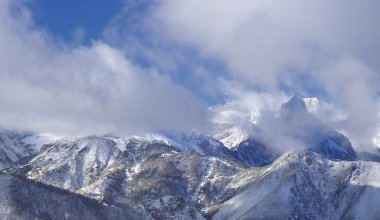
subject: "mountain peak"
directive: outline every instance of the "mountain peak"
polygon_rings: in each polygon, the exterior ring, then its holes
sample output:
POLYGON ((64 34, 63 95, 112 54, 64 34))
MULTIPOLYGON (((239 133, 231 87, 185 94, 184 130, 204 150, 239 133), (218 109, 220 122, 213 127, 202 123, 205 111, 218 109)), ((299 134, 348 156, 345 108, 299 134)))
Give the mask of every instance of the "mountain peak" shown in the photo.
POLYGON ((307 107, 303 99, 303 98, 300 97, 296 95, 292 95, 288 100, 288 101, 282 104, 280 112, 282 116, 288 117, 295 114, 300 115, 298 114, 305 115, 303 114, 308 114, 307 107))

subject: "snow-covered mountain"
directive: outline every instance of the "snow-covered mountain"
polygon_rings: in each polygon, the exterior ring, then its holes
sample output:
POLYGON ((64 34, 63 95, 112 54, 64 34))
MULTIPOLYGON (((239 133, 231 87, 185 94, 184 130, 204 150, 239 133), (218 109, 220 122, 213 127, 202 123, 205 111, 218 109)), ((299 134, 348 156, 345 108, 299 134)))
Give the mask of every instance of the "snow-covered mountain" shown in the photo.
POLYGON ((188 215, 202 217, 201 209, 220 192, 233 176, 247 167, 222 153, 212 156, 202 153, 207 152, 214 154, 212 150, 219 151, 213 144, 221 144, 219 143, 203 142, 211 140, 190 138, 199 152, 192 150, 179 150, 178 146, 169 145, 166 141, 133 137, 125 140, 116 138, 89 136, 91 137, 71 138, 63 139, 52 144, 45 145, 37 155, 24 165, 8 170, 7 173, 15 173, 35 181, 67 190, 112 205, 120 207, 132 207, 149 217, 156 218, 175 218, 188 215))
POLYGON ((349 160, 355 160, 357 156, 348 138, 342 134, 323 124, 320 120, 316 118, 309 112, 304 100, 297 96, 292 96, 286 103, 282 104, 280 111, 280 120, 285 123, 288 124, 290 129, 296 128, 296 132, 293 137, 303 143, 306 148, 323 155, 328 158, 332 159, 349 160))
POLYGON ((308 151, 297 151, 285 154, 269 166, 258 169, 252 168, 237 175, 226 188, 224 193, 211 208, 214 212, 213 219, 380 219, 380 200, 376 199, 380 196, 379 179, 380 164, 368 162, 331 161, 318 154, 308 151))
MULTIPOLYGON (((380 154, 365 155, 366 161, 359 161, 365 156, 356 153, 347 137, 325 125, 311 114, 310 106, 317 104, 312 99, 307 105, 304 99, 294 96, 280 106, 272 122, 285 127, 296 143, 303 143, 291 149, 274 148, 269 140, 262 138, 263 124, 259 117, 245 116, 247 123, 232 124, 233 120, 214 120, 207 132, 170 136, 149 134, 126 137, 107 136, 59 137, 52 135, 37 135, 29 133, 0 131, 0 190, 2 195, 0 211, 0 215, 22 219, 64 216, 63 219, 200 219, 380 219, 380 204, 376 199, 380 191, 380 166, 376 161, 380 154), (68 213, 72 207, 80 207, 74 212, 68 213), (27 207, 24 211, 17 214, 20 207, 27 207), (55 206, 62 203, 62 207, 55 206)), ((227 115, 234 114, 229 106, 227 115)))
POLYGON ((357 156, 348 138, 331 128, 323 124, 320 120, 313 116, 312 111, 317 108, 318 101, 313 98, 303 99, 297 96, 292 96, 288 101, 280 106, 275 117, 271 118, 268 122, 262 122, 258 116, 255 120, 248 119, 243 127, 241 121, 237 124, 233 124, 234 120, 226 120, 225 118, 231 115, 229 107, 226 114, 224 107, 220 109, 224 118, 218 120, 214 120, 212 128, 209 132, 214 138, 225 144, 225 146, 233 151, 239 160, 251 166, 261 166, 269 164, 280 155, 289 150, 302 149, 308 149, 321 154, 328 158, 332 159, 355 160, 357 156), (291 137, 292 141, 303 145, 291 146, 291 149, 279 146, 283 143, 276 143, 275 147, 267 137, 263 138, 263 129, 267 133, 269 133, 270 139, 281 139, 281 136, 291 137))

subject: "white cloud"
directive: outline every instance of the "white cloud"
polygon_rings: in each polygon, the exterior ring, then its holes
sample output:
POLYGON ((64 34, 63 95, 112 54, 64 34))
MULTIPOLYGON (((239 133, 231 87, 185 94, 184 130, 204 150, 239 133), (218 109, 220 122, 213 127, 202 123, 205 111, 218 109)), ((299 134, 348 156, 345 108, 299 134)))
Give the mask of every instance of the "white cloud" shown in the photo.
POLYGON ((380 65, 378 58, 380 54, 380 28, 378 24, 380 17, 380 2, 375 0, 356 1, 352 0, 313 0, 309 1, 297 0, 287 0, 283 1, 273 0, 240 0, 236 1, 220 0, 212 0, 208 1, 194 0, 177 1, 173 0, 162 0, 149 19, 161 33, 166 33, 166 37, 179 43, 195 47, 205 56, 221 60, 227 67, 232 77, 242 85, 276 94, 287 91, 310 95, 313 90, 326 95, 320 97, 327 102, 332 103, 347 116, 346 120, 331 122, 336 128, 344 129, 346 134, 352 139, 355 145, 363 147, 369 146, 379 121, 376 110, 380 65))
POLYGON ((185 86, 205 95, 222 95, 235 102, 242 112, 251 112, 260 109, 272 109, 293 92, 308 96, 320 95, 320 103, 328 107, 319 109, 318 115, 327 123, 345 132, 353 140, 355 145, 363 147, 368 145, 378 125, 377 102, 380 65, 380 29, 378 25, 380 2, 376 0, 307 0, 239 0, 235 1, 221 0, 185 0, 181 1, 169 0, 154 1, 146 10, 139 8, 137 1, 130 5, 133 11, 132 16, 118 15, 105 31, 105 39, 114 41, 113 47, 103 41, 99 41, 88 47, 73 47, 57 42, 42 30, 35 30, 30 13, 16 2, 9 7, 10 0, 0 2, 0 63, 0 102, 1 125, 43 129, 94 131, 104 132, 160 128, 176 130, 195 126, 206 120, 205 107, 191 93, 172 82, 171 78, 179 79, 185 86), (152 66, 160 70, 167 70, 171 76, 163 74, 154 69, 141 68, 124 57, 124 51, 132 58, 141 56, 152 66), (211 72, 207 65, 210 60, 219 61, 227 70, 211 72), (121 46, 123 51, 116 49, 115 45, 121 46), (181 72, 184 65, 188 73, 181 72))
POLYGON ((17 1, 1 1, 0 6, 0 83, 0 127, 74 134, 93 133, 124 133, 155 129, 172 130, 182 130, 191 129, 202 124, 204 120, 206 109, 202 103, 188 91, 172 82, 168 76, 160 73, 153 69, 144 69, 132 63, 118 50, 101 41, 95 42, 90 46, 69 47, 63 43, 57 42, 42 30, 38 30, 34 27, 31 14, 17 1))
POLYGON ((284 73, 289 71, 294 76, 296 71, 304 72, 317 67, 320 63, 347 54, 370 60, 372 65, 377 65, 372 56, 380 53, 377 49, 380 45, 377 40, 380 36, 380 29, 377 24, 380 5, 377 1, 367 0, 361 2, 337 0, 333 1, 319 0, 308 1, 296 0, 277 1, 273 0, 259 0, 255 1, 243 0, 236 1, 220 0, 205 1, 197 0, 180 1, 168 0, 163 0, 154 15, 155 19, 161 22, 160 28, 167 28, 168 36, 180 42, 184 42, 198 46, 203 53, 223 60, 230 68, 233 73, 244 79, 249 79, 252 83, 265 88, 276 88, 279 82, 285 78, 284 73))

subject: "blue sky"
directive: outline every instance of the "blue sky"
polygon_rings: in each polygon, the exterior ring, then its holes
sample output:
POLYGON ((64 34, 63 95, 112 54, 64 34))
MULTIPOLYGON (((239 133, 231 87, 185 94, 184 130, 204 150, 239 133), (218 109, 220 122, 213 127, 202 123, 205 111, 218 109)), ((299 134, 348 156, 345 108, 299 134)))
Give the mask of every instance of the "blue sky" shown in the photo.
MULTIPOLYGON (((126 52, 125 54, 138 65, 144 68, 148 68, 152 67, 170 74, 173 80, 183 86, 193 90, 194 94, 211 105, 223 102, 226 98, 217 91, 210 91, 216 82, 210 81, 208 85, 201 85, 198 78, 192 76, 195 66, 199 66, 211 72, 218 72, 219 75, 225 75, 225 71, 221 64, 215 60, 206 58, 202 61, 196 49, 178 45, 170 41, 163 41, 159 42, 160 46, 154 45, 151 34, 143 29, 138 28, 140 20, 148 8, 152 5, 153 1, 135 1, 131 0, 127 1, 119 0, 108 1, 104 0, 59 0, 55 1, 45 0, 30 0, 27 5, 31 11, 36 26, 49 32, 57 41, 63 41, 68 44, 81 45, 91 45, 92 41, 102 40, 116 47, 120 46, 118 42, 111 40, 103 35, 108 26, 116 19, 122 20, 118 25, 119 34, 127 39, 134 38, 138 43, 145 47, 164 47, 158 48, 160 53, 175 53, 180 54, 185 57, 187 61, 179 63, 175 69, 168 69, 160 65, 156 65, 155 61, 150 60, 143 51, 126 52)), ((125 47, 133 47, 135 43, 130 43, 125 47)), ((118 41, 124 42, 124 38, 118 41)))
POLYGON ((33 17, 35 22, 38 26, 47 30, 56 36, 68 42, 75 40, 75 33, 78 29, 82 29, 84 32, 83 42, 81 43, 89 44, 91 40, 101 38, 102 33, 107 25, 114 16, 121 12, 124 4, 124 0, 114 0, 110 1, 104 0, 53 0, 55 1, 47 0, 31 0, 27 3, 33 15, 33 17))

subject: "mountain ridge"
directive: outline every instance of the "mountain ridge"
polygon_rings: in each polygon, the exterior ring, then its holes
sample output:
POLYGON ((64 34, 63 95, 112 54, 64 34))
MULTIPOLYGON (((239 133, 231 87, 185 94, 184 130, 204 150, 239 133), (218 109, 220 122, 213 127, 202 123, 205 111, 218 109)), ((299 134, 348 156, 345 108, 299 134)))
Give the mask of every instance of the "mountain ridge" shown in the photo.
MULTIPOLYGON (((286 216, 290 219, 338 219, 343 218, 360 219, 360 213, 365 212, 368 219, 380 218, 380 213, 363 206, 375 195, 379 195, 380 178, 377 174, 380 170, 376 155, 367 155, 367 162, 360 160, 364 155, 355 152, 348 138, 318 121, 308 110, 302 98, 293 97, 281 106, 279 116, 275 119, 287 124, 297 123, 298 111, 302 112, 300 117, 304 120, 303 129, 307 131, 296 137, 307 145, 288 150, 277 151, 254 134, 245 137, 233 147, 227 146, 210 133, 194 133, 173 137, 151 134, 122 138, 108 135, 104 136, 65 137, 61 139, 52 139, 42 146, 36 146, 36 139, 39 135, 4 131, 0 136, 0 152, 13 154, 15 160, 2 160, 4 167, 0 174, 9 178, 16 176, 23 182, 30 184, 36 183, 64 190, 67 194, 94 200, 106 210, 108 206, 131 213, 132 219, 137 215, 150 219, 207 219, 282 218, 286 216), (332 209, 325 204, 336 204, 332 209), (353 207, 351 212, 347 207, 353 207)), ((260 118, 251 125, 253 129, 260 125, 260 118)), ((28 204, 39 212, 38 207, 28 204)))

